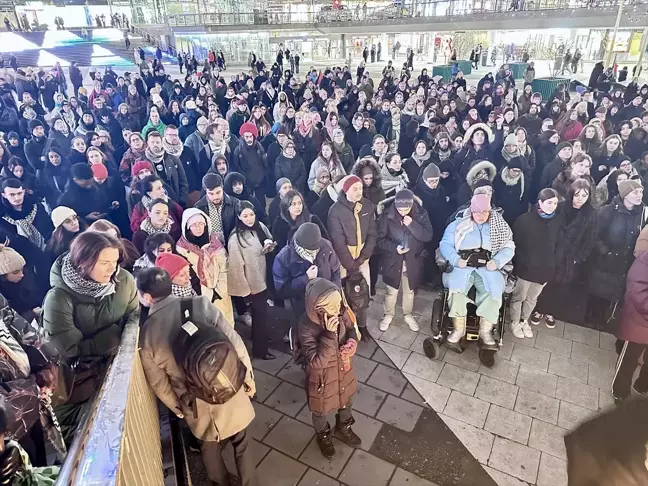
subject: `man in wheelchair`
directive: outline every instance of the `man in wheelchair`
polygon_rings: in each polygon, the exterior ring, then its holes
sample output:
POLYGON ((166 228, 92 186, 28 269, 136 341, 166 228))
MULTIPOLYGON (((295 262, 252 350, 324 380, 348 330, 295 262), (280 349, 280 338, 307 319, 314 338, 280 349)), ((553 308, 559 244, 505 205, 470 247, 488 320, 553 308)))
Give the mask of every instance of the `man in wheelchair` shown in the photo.
POLYGON ((485 194, 479 194, 472 197, 470 207, 458 216, 446 229, 440 244, 440 256, 446 260, 451 269, 443 274, 443 283, 449 294, 448 302, 449 308, 448 316, 452 319, 453 329, 447 339, 447 344, 451 349, 461 352, 460 341, 466 334, 467 305, 473 301, 468 295, 473 285, 477 291, 474 302, 479 319, 479 337, 483 346, 496 348, 496 343, 493 337, 493 328, 499 318, 499 313, 505 288, 505 277, 502 271, 503 267, 513 259, 515 247, 511 229, 498 212, 491 210, 490 197, 485 194))

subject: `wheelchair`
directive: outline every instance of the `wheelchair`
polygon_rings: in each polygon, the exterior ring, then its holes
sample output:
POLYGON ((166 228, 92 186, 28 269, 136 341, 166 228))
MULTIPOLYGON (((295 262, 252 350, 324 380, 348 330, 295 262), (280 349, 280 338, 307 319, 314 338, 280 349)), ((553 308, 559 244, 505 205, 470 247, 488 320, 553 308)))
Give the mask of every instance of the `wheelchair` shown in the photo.
MULTIPOLYGON (((493 337, 496 342, 495 346, 484 346, 479 337, 479 330, 480 318, 476 314, 476 305, 472 303, 467 304, 466 327, 466 334, 459 342, 457 347, 447 347, 452 351, 460 353, 465 350, 468 342, 477 341, 479 361, 485 366, 491 368, 495 363, 495 355, 503 343, 503 338, 505 331, 511 295, 515 286, 516 278, 512 273, 513 265, 508 264, 500 270, 504 274, 505 282, 505 288, 502 298, 502 303, 500 307, 498 321, 495 325, 493 332, 493 337)), ((424 340, 423 347, 425 355, 431 359, 435 359, 439 354, 441 346, 445 344, 448 336, 453 330, 452 320, 448 315, 450 306, 448 302, 449 290, 444 287, 439 298, 434 301, 432 309, 431 325, 432 335, 424 340)), ((441 272, 450 273, 452 268, 441 256, 437 248, 436 259, 441 272)), ((469 290, 469 298, 475 300, 476 291, 474 287, 469 290)))

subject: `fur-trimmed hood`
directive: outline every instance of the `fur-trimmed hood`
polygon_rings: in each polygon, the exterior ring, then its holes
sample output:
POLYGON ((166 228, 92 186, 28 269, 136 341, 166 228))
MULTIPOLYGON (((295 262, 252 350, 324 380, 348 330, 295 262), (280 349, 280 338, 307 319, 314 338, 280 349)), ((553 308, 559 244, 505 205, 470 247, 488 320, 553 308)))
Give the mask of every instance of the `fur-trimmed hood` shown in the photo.
POLYGON ((479 129, 483 130, 487 135, 487 139, 488 143, 493 143, 494 139, 494 135, 490 127, 484 123, 477 123, 470 126, 466 131, 464 136, 464 140, 466 144, 471 143, 472 135, 479 129))
POLYGON ((492 183, 495 178, 497 173, 497 170, 494 164, 485 160, 480 161, 475 161, 470 168, 466 176, 466 180, 471 189, 477 180, 476 176, 480 171, 484 170, 488 173, 488 178, 492 183))
POLYGON ((351 170, 351 174, 357 176, 361 178, 361 173, 363 168, 367 167, 371 169, 373 173, 373 179, 371 187, 381 187, 382 181, 381 170, 378 164, 374 158, 369 156, 370 157, 365 157, 357 161, 353 166, 351 170))
MULTIPOLYGON (((395 200, 395 196, 391 196, 379 202, 376 207, 376 212, 378 216, 379 216, 392 205, 395 200)), ((422 200, 416 195, 414 195, 414 202, 420 207, 424 206, 422 200)))

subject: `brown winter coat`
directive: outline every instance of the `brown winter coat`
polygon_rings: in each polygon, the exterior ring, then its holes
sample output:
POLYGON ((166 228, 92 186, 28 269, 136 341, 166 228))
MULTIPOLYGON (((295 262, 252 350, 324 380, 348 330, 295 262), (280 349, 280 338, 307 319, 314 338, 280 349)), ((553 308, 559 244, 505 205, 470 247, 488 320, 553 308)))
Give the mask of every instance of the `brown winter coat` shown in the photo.
POLYGON ((332 292, 340 292, 339 288, 331 282, 321 278, 316 278, 309 283, 306 288, 305 301, 306 313, 299 319, 298 326, 299 345, 306 364, 306 389, 309 409, 314 413, 323 414, 342 409, 356 392, 357 382, 352 359, 349 371, 344 371, 340 351, 340 347, 350 339, 358 340, 355 325, 349 316, 343 304, 343 309, 337 333, 327 330, 322 319, 321 310, 317 310, 318 304, 324 297, 332 292))

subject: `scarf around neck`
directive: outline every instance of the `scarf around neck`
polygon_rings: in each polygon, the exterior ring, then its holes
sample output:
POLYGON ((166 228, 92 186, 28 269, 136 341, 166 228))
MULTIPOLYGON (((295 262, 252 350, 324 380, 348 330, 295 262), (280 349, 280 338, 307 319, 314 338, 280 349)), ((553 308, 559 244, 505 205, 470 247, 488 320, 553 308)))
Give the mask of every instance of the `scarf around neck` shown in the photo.
POLYGON ((173 156, 180 157, 184 149, 184 145, 178 140, 178 142, 174 144, 169 143, 164 137, 163 140, 163 145, 164 151, 168 153, 173 156))
POLYGON ((191 286, 186 286, 188 287, 172 284, 172 294, 180 298, 189 298, 197 296, 196 292, 194 290, 191 286))
POLYGON ((419 156, 416 152, 413 152, 411 157, 417 164, 419 168, 426 162, 430 159, 431 155, 431 151, 427 151, 423 156, 419 156))
POLYGON ((164 150, 158 155, 159 154, 154 154, 148 146, 145 150, 145 154, 146 158, 154 164, 158 164, 162 162, 165 153, 164 150))
MULTIPOLYGON (((116 290, 116 283, 112 281, 106 284, 102 284, 86 278, 79 274, 77 270, 71 263, 70 254, 68 253, 63 257, 62 266, 62 278, 64 282, 70 289, 76 293, 94 298, 102 298, 114 294, 116 290)), ((117 276, 120 267, 117 270, 117 276)))
POLYGON ((293 240, 293 245, 296 252, 301 258, 307 261, 312 264, 313 264, 317 256, 319 249, 313 250, 309 250, 304 248, 299 245, 293 240))
POLYGON ((165 224, 162 228, 155 228, 151 223, 149 216, 142 221, 140 225, 140 229, 149 235, 160 233, 165 233, 169 235, 173 221, 169 216, 165 224))
POLYGON ((38 208, 37 204, 33 204, 32 210, 24 218, 18 219, 13 218, 6 213, 2 218, 11 224, 17 227, 17 232, 19 235, 27 238, 40 249, 44 249, 45 245, 45 239, 33 223, 34 223, 38 208))

